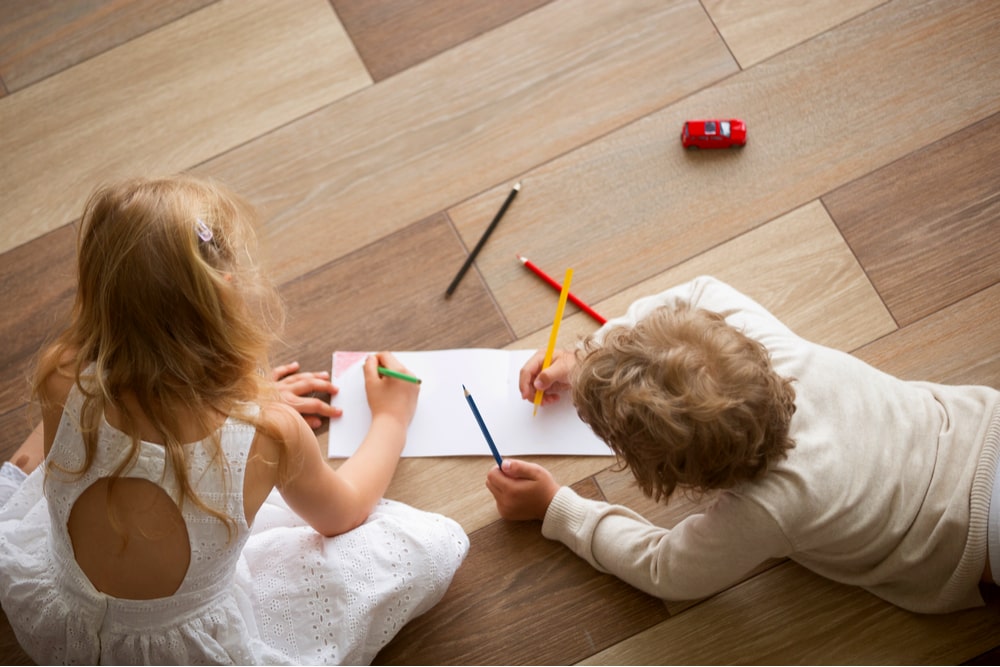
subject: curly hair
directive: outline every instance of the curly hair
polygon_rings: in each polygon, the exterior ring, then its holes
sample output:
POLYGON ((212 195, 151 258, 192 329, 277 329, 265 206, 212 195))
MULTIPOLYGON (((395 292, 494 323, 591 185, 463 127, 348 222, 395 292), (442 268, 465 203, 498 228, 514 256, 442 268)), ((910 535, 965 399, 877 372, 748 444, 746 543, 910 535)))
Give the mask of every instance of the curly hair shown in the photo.
POLYGON ((724 315, 682 304, 675 307, 662 306, 632 327, 620 326, 609 329, 602 341, 591 335, 580 348, 573 383, 573 399, 579 414, 629 468, 643 492, 657 501, 670 495, 678 485, 696 491, 730 488, 739 482, 756 478, 773 462, 784 458, 795 443, 788 436, 790 420, 795 410, 793 380, 781 377, 774 371, 766 348, 726 322, 724 315))

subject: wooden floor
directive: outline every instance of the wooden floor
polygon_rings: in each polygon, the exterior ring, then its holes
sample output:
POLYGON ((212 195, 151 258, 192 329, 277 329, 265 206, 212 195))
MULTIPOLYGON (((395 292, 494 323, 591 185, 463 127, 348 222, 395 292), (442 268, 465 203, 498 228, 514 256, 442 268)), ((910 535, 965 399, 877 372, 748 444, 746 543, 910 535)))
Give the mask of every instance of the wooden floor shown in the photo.
MULTIPOLYGON (((33 426, 27 383, 39 345, 63 323, 73 295, 74 226, 87 193, 100 182, 126 175, 192 171, 224 180, 264 212, 266 259, 288 303, 290 326, 275 361, 297 359, 310 368, 328 368, 335 349, 518 348, 544 346, 557 296, 516 262, 521 252, 555 275, 574 267, 574 291, 605 315, 619 315, 632 299, 709 272, 756 298, 805 337, 845 350, 904 378, 1000 386, 1000 8, 996 0, 627 0, 498 0, 472 3, 459 0, 57 0, 0 3, 0 458, 6 458, 33 426), (750 142, 740 151, 685 153, 678 140, 683 119, 706 116, 745 118, 750 142), (515 181, 522 192, 451 300, 443 291, 515 181)), ((610 663, 995 663, 1000 642, 1000 595, 987 590, 988 607, 944 616, 918 616, 892 607, 862 590, 828 582, 787 561, 767 563, 743 582, 707 600, 664 604, 595 571, 564 548, 541 538, 538 525, 502 523, 483 484, 491 458, 403 460, 388 496, 455 517, 471 535, 471 552, 441 604, 409 625, 379 656, 378 662, 431 664, 610 663)), ((668 527, 697 508, 679 498, 655 507, 605 458, 544 458, 561 481, 592 497, 628 504, 668 527)), ((586 315, 570 308, 559 341, 567 346, 596 327, 586 315)), ((0 663, 25 662, 3 619, 0 663)))

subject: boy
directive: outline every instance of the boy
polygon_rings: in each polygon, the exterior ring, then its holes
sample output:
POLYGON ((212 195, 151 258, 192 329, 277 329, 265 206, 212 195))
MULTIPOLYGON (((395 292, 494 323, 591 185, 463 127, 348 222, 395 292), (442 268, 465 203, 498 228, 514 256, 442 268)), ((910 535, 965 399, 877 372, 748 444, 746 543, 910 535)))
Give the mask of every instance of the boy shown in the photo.
POLYGON ((542 535, 562 542, 600 571, 609 572, 647 593, 666 599, 696 599, 723 590, 767 558, 786 557, 831 580, 860 586, 896 605, 916 612, 941 613, 984 604, 977 584, 993 581, 988 556, 1000 561, 1000 492, 994 492, 1000 437, 1000 392, 990 387, 941 385, 895 379, 852 356, 800 339, 760 305, 720 281, 704 277, 632 304, 625 316, 608 322, 574 353, 562 350, 545 372, 538 353, 521 369, 520 390, 527 401, 541 388, 549 402, 570 388, 579 414, 627 465, 645 494, 664 499, 678 486, 700 491, 720 490, 717 500, 705 512, 689 516, 671 530, 655 526, 627 508, 586 500, 558 484, 543 467, 510 459, 486 478, 502 517, 513 520, 543 519, 542 535))

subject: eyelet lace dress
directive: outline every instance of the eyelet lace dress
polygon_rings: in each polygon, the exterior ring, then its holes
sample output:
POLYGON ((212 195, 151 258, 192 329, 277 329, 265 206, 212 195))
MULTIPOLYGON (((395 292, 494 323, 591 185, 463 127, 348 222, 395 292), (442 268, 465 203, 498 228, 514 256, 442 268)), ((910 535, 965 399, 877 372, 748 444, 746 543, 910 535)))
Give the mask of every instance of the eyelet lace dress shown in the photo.
MULTIPOLYGON (((237 527, 230 539, 224 523, 185 501, 181 508, 191 544, 190 566, 176 594, 153 600, 118 599, 97 591, 76 563, 66 525, 75 500, 92 484, 114 470, 127 446, 127 436, 104 422, 94 465, 82 476, 62 474, 52 463, 70 471, 81 468, 84 450, 78 427, 81 395, 73 388, 46 464, 30 475, 0 509, 0 601, 22 647, 37 663, 266 664, 366 664, 406 623, 438 602, 467 553, 469 539, 452 519, 382 499, 365 524, 345 534, 325 539, 292 511, 274 490, 248 529, 243 511, 243 480, 248 452, 256 431, 253 426, 230 417, 218 432, 230 473, 226 483, 211 460, 207 442, 190 445, 190 478, 200 498, 234 518, 237 527)), ((139 460, 125 475, 153 481, 175 498, 172 472, 160 445, 142 443, 139 460)))

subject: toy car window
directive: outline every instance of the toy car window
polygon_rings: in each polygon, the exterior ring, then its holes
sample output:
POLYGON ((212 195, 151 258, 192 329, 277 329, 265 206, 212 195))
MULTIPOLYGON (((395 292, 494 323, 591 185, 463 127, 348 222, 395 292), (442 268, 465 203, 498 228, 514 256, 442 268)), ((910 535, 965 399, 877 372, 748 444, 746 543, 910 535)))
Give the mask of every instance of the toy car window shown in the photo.
POLYGON ((705 134, 714 134, 716 131, 716 124, 713 120, 705 123, 705 134))
POLYGON ((730 122, 727 121, 723 121, 720 123, 721 127, 721 134, 726 137, 729 137, 731 133, 730 130, 730 122))

